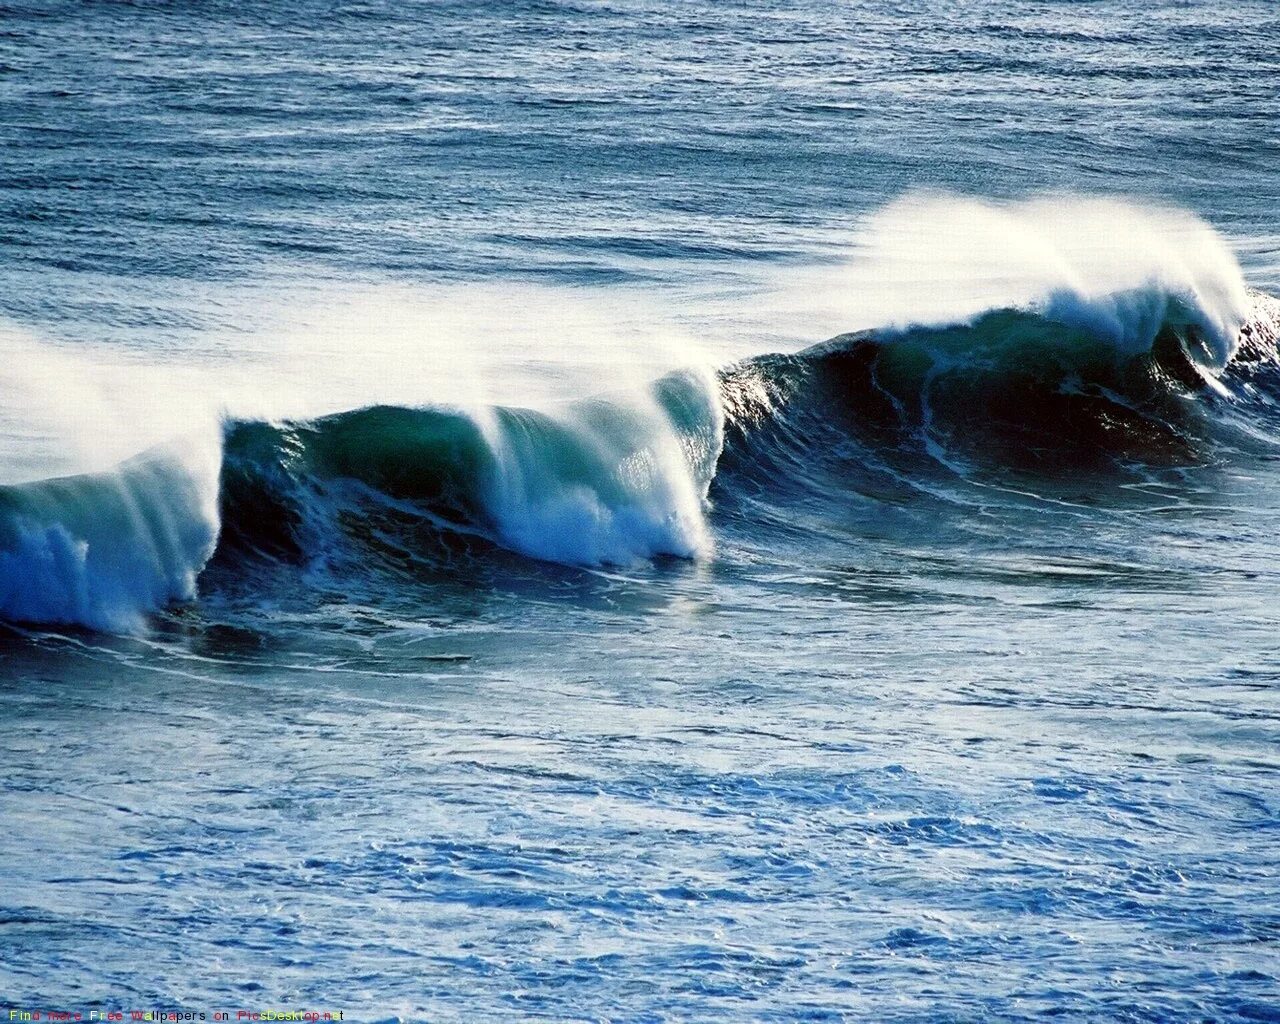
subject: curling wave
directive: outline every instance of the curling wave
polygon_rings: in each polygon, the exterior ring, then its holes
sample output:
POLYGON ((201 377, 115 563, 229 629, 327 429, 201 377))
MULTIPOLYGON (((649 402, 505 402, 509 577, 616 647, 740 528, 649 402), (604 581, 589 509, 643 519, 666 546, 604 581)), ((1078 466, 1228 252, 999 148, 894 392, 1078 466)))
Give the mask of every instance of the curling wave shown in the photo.
MULTIPOLYGON (((796 355, 759 356, 724 371, 724 399, 730 427, 722 470, 734 478, 797 479, 807 487, 820 467, 877 466, 897 477, 940 471, 963 474, 983 467, 1054 472, 1065 465, 1151 463, 1194 458, 1212 439, 1213 401, 1247 405, 1260 387, 1272 390, 1279 319, 1276 300, 1254 293, 1248 311, 1227 335, 1210 326, 1199 309, 1182 297, 1155 290, 1106 298, 1104 304, 1064 304, 1056 297, 1038 309, 997 308, 958 324, 870 331, 840 336, 796 355)), ((733 483, 721 480, 720 493, 733 483)))
POLYGON ((399 546, 384 525, 407 522, 429 528, 443 544, 456 537, 477 538, 535 558, 580 565, 623 564, 663 554, 692 558, 708 553, 711 543, 702 509, 722 443, 723 423, 713 381, 701 373, 689 372, 664 376, 643 394, 585 399, 549 411, 504 407, 477 409, 373 407, 297 423, 234 422, 226 430, 222 501, 225 553, 302 560, 323 557, 354 537, 380 541, 385 549, 399 546))
POLYGON ((712 523, 753 523, 763 510, 782 523, 798 500, 813 508, 851 493, 895 500, 932 481, 998 475, 1177 464, 1202 459, 1242 415, 1254 436, 1269 436, 1280 387, 1280 302, 1245 290, 1233 260, 1130 260, 1109 277, 1091 279, 1075 255, 1023 209, 1016 225, 984 208, 1002 237, 1044 235, 1019 257, 1041 262, 1025 295, 972 312, 890 317, 892 326, 843 335, 798 353, 754 356, 712 374, 681 370, 641 388, 542 408, 377 405, 304 420, 226 419, 213 453, 198 443, 157 448, 103 473, 0 487, 0 619, 73 624, 108 630, 136 630, 151 612, 194 597, 197 580, 209 564, 236 577, 254 564, 324 566, 342 572, 374 567, 449 566, 453 554, 502 551, 568 565, 623 565, 660 556, 700 558, 712 550, 712 523))

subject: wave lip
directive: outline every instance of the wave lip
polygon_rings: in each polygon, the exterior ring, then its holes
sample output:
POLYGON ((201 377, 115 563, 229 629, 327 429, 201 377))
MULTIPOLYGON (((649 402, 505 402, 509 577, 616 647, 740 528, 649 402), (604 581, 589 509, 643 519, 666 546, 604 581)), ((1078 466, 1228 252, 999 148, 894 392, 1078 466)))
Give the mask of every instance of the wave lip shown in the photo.
POLYGON ((217 460, 200 451, 206 446, 194 443, 181 452, 175 447, 153 450, 121 464, 115 471, 0 487, 0 620, 70 625, 113 632, 137 631, 148 614, 195 596, 197 576, 214 551, 218 532, 217 499, 217 460))

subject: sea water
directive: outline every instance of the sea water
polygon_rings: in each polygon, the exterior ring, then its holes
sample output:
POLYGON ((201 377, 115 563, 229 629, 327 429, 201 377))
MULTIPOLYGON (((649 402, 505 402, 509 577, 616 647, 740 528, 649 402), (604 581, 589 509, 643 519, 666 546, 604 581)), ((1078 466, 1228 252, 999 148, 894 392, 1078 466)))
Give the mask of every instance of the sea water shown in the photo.
POLYGON ((1280 20, 1274 3, 628 2, 4 2, 0 22, 0 991, 15 1010, 342 1011, 347 1020, 1259 1021, 1280 1019, 1280 660, 1276 651, 1280 292, 1280 20))

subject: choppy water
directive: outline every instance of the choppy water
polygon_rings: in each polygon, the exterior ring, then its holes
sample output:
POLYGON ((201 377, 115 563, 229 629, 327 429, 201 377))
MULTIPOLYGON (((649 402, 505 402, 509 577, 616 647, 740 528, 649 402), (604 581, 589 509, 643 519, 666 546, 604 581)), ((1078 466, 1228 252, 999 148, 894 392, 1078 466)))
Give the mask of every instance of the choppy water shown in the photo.
POLYGON ((349 1020, 1255 1021, 1280 1019, 1277 573, 1278 403, 1280 21, 1272 4, 822 4, 781 4, 11 4, 0 6, 0 658, 0 996, 21 1008, 343 1009, 349 1020))

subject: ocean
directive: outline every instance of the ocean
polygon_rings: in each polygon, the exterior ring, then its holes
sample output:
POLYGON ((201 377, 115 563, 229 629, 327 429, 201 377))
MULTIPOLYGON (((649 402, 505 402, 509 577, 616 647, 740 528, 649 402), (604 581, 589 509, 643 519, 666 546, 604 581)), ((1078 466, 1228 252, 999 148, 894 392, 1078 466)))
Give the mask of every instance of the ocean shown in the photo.
POLYGON ((1 1, 0 17, 0 1011, 244 1020, 296 1012, 359 1021, 1255 1022, 1280 1020, 1280 540, 1280 6, 1151 0, 653 2, 649 0, 1 1))

